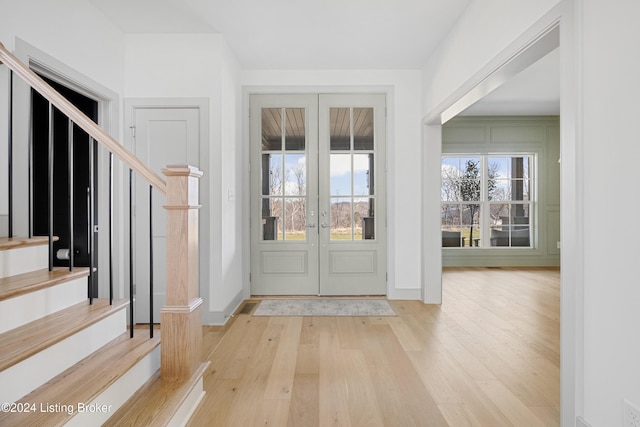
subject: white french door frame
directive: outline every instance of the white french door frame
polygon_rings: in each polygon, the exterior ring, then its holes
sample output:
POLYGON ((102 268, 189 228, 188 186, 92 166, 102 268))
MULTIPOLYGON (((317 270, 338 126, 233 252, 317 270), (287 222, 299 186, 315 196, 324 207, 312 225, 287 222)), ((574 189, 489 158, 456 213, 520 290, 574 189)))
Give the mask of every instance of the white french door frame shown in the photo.
MULTIPOLYGON (((393 188, 394 182, 394 145, 392 136, 394 135, 394 111, 392 107, 395 101, 394 86, 388 85, 341 85, 337 86, 327 85, 291 86, 250 85, 242 87, 242 108, 244 121, 242 128, 244 144, 242 146, 243 181, 242 186, 243 194, 242 201, 243 221, 246 225, 243 229, 243 298, 250 298, 251 294, 250 276, 251 272, 251 239, 250 230, 251 218, 250 147, 250 100, 252 95, 307 94, 313 93, 318 95, 327 94, 343 95, 360 94, 379 94, 385 96, 386 129, 385 134, 386 145, 385 162, 386 173, 385 186, 388 190, 393 188)), ((389 236, 395 236, 394 215, 395 209, 394 205, 395 199, 393 191, 387 191, 385 213, 387 219, 386 234, 386 265, 387 275, 386 294, 388 299, 399 298, 406 299, 407 295, 401 291, 395 291, 395 240, 389 236)))

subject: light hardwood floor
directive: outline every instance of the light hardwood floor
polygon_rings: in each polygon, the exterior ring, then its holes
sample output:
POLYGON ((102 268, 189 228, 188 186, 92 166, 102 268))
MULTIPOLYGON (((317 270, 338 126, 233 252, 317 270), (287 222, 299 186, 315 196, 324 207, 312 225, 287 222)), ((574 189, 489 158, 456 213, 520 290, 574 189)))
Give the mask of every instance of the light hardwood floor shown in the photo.
POLYGON ((559 271, 550 269, 496 269, 474 268, 444 270, 443 304, 439 306, 425 305, 416 301, 392 301, 398 317, 253 317, 247 314, 237 314, 229 325, 222 328, 205 327, 205 354, 211 365, 204 379, 206 396, 191 419, 190 426, 474 426, 484 427, 513 426, 559 426, 559 271))

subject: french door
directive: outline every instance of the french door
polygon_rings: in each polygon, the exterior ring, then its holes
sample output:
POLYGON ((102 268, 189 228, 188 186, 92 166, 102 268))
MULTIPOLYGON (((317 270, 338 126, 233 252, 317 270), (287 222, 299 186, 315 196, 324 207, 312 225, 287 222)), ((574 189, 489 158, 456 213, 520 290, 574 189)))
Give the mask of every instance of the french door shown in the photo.
POLYGON ((386 295, 385 104, 385 96, 356 94, 342 95, 251 95, 251 291, 254 295, 386 295))

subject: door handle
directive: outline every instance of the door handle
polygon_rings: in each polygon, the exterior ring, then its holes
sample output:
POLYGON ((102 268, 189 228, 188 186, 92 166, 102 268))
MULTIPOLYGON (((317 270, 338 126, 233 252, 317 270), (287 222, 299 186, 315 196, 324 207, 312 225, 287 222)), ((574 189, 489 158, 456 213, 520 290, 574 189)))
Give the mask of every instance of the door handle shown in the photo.
POLYGON ((321 227, 323 228, 327 228, 329 226, 325 223, 321 223, 321 227))
POLYGON ((307 224, 306 227, 311 228, 315 228, 316 226, 316 224, 314 223, 310 224, 307 224))

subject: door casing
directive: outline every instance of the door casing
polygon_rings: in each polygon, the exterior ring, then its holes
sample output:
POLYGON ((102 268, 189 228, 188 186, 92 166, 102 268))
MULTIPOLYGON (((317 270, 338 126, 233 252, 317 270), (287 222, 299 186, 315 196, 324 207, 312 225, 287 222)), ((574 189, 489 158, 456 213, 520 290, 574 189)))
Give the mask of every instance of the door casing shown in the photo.
MULTIPOLYGON (((187 149, 189 153, 179 158, 176 154, 149 166, 163 178, 161 169, 170 164, 188 163, 201 168, 206 168, 206 157, 203 161, 203 146, 208 144, 208 100, 197 98, 155 98, 151 99, 125 99, 125 125, 128 131, 124 137, 128 148, 137 155, 142 154, 144 163, 148 164, 148 152, 140 153, 140 148, 136 142, 141 136, 140 130, 133 131, 132 127, 136 126, 136 115, 143 113, 151 114, 155 111, 164 115, 164 120, 171 119, 171 111, 176 112, 175 120, 183 120, 182 112, 191 112, 197 121, 196 128, 191 128, 192 132, 197 132, 197 141, 187 149)), ((134 323, 148 323, 148 306, 149 297, 148 286, 145 282, 149 268, 148 250, 149 244, 148 215, 148 183, 137 178, 135 190, 138 194, 134 201, 136 217, 135 233, 134 256, 138 258, 134 267, 134 279, 136 294, 134 323)), ((164 246, 163 237, 166 232, 165 213, 162 207, 165 200, 164 196, 154 190, 153 198, 154 210, 153 218, 154 254, 154 323, 160 323, 159 309, 164 305, 164 295, 165 265, 163 261, 166 252, 164 246)), ((201 284, 208 283, 207 270, 202 267, 208 263, 208 246, 200 244, 200 285, 202 300, 208 300, 209 288, 201 284)), ((208 221, 201 221, 199 233, 201 241, 208 234, 208 221)), ((200 215, 209 211, 205 201, 206 196, 200 196, 203 207, 200 211, 200 215)), ((123 170, 123 182, 128 186, 128 171, 123 170)), ((125 235, 129 232, 128 225, 125 225, 125 235)), ((162 153, 167 151, 161 148, 162 153)))

